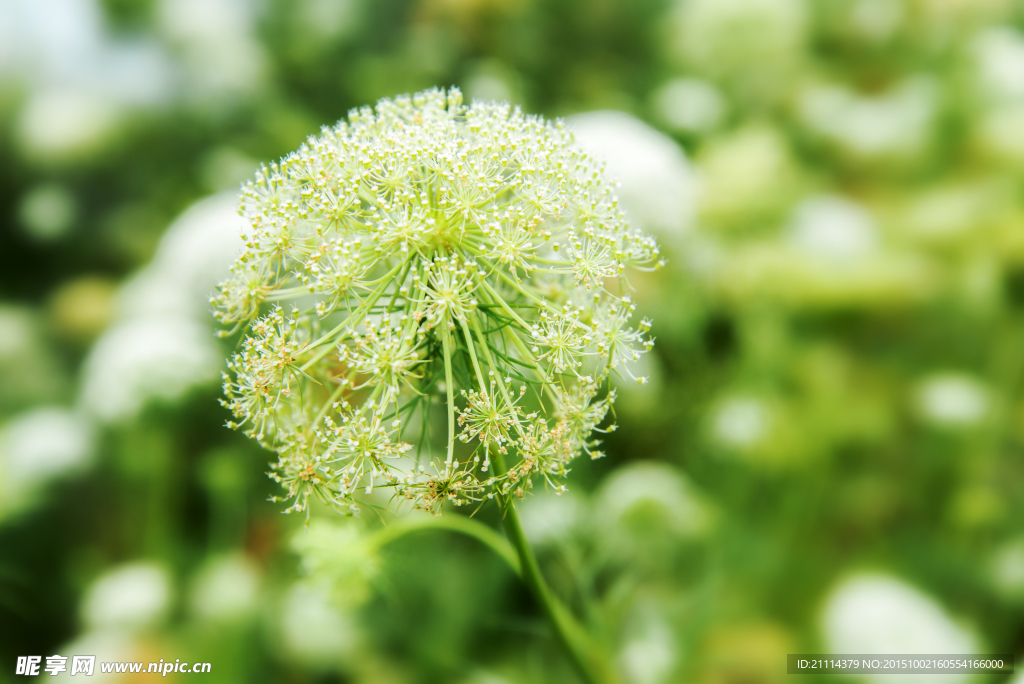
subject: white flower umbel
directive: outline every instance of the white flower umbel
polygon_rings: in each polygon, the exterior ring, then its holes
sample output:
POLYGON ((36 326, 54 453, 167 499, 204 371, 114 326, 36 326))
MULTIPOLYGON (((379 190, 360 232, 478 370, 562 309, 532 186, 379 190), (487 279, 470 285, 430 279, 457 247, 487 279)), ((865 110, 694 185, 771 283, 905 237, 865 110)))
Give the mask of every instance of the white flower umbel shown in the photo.
POLYGON ((655 241, 628 226, 601 165, 582 152, 562 124, 528 116, 506 104, 464 103, 454 88, 383 100, 374 109, 362 108, 256 176, 243 192, 242 212, 250 224, 246 247, 213 301, 219 321, 247 333, 225 376, 226 402, 241 429, 278 454, 273 476, 284 486, 290 510, 305 511, 311 495, 347 511, 356 510, 356 497, 382 485, 435 513, 446 500, 458 505, 487 497, 523 494, 540 475, 556 489, 577 454, 600 456, 590 435, 604 419, 614 397, 605 382, 651 347, 648 322, 629 325, 634 309, 623 274, 626 266, 655 267, 661 259, 655 241), (431 412, 441 410, 448 420, 441 454, 430 453, 431 412), (412 449, 402 435, 421 434, 418 465, 404 470, 398 457, 412 449))

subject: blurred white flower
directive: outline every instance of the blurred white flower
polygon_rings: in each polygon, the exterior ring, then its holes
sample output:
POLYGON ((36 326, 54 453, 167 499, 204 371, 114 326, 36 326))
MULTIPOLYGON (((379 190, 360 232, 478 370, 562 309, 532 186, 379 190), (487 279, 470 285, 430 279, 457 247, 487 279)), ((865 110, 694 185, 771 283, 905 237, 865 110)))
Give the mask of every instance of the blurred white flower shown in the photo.
POLYGON ((25 156, 47 163, 61 163, 72 162, 92 155, 103 149, 111 141, 120 121, 120 113, 115 104, 98 93, 75 87, 52 87, 34 93, 22 109, 17 125, 16 133, 19 144, 25 156))
POLYGON ((10 80, 25 86, 30 92, 18 118, 17 135, 22 152, 34 161, 62 164, 79 161, 105 149, 114 138, 121 122, 133 109, 169 102, 171 93, 171 66, 165 54, 155 42, 147 39, 119 40, 109 35, 104 24, 102 10, 96 0, 10 0, 0 4, 0 81, 10 80))
POLYGON ((919 301, 934 293, 938 275, 933 263, 920 253, 883 247, 882 234, 871 213, 863 205, 837 195, 817 195, 803 200, 795 207, 783 240, 752 240, 733 249, 717 276, 722 291, 739 300, 761 299, 800 308, 837 309, 892 306, 898 303, 919 301))
POLYGON ((480 100, 500 102, 515 102, 512 89, 506 80, 496 74, 482 71, 474 74, 468 79, 464 88, 467 96, 474 100, 480 100))
POLYGON ((50 81, 71 78, 79 74, 86 61, 100 50, 103 26, 102 11, 97 0, 5 0, 0 6, 0 77, 50 81))
POLYGON ((964 25, 968 26, 1005 18, 1012 14, 1012 4, 1001 0, 918 0, 914 4, 917 15, 924 24, 935 31, 935 38, 945 42, 955 39, 958 35, 957 31, 964 25))
POLYGON ((981 381, 969 375, 949 372, 935 374, 921 381, 916 391, 915 402, 920 416, 926 421, 935 425, 950 427, 968 427, 976 424, 986 417, 990 408, 990 398, 989 391, 981 381))
POLYGON ((755 446, 767 435, 770 425, 770 412, 765 403, 755 397, 739 395, 727 398, 720 403, 712 418, 712 430, 715 438, 723 444, 735 448, 749 448, 755 446))
POLYGON ((731 228, 776 221, 776 216, 790 207, 801 188, 799 167, 792 154, 788 138, 779 129, 755 123, 725 135, 715 136, 702 148, 698 163, 700 187, 699 201, 702 220, 717 228, 731 228))
POLYGON ((972 45, 976 66, 976 76, 980 93, 986 99, 991 102, 1019 101, 1024 99, 1024 34, 1009 26, 994 26, 986 29, 978 34, 973 41, 972 45))
POLYGON ((351 618, 333 607, 326 591, 303 583, 295 583, 287 592, 283 601, 281 620, 282 643, 290 656, 301 663, 317 667, 325 667, 335 664, 349 656, 357 646, 358 638, 357 628, 351 618))
POLYGON ((77 211, 77 203, 70 191, 63 185, 50 183, 34 187, 24 195, 19 206, 19 219, 26 232, 38 242, 50 242, 58 239, 66 234, 73 224, 77 211))
POLYGON ((626 641, 619 654, 620 667, 626 675, 626 680, 632 684, 660 684, 666 681, 677 661, 677 645, 671 630, 663 621, 653 616, 648 616, 642 627, 626 641))
MULTIPOLYGON (((933 599, 898 579, 882 574, 864 574, 851 577, 841 582, 832 592, 826 602, 822 622, 823 635, 828 652, 855 654, 966 654, 979 652, 979 643, 972 634, 954 622, 933 599)), ((920 682, 935 681, 932 675, 898 675, 877 674, 864 676, 870 682, 920 682)), ((948 675, 948 682, 964 682, 972 675, 948 675)))
POLYGON ((258 600, 259 582, 259 573, 255 564, 247 557, 239 552, 210 560, 195 578, 190 595, 190 604, 192 613, 204 620, 212 622, 233 622, 245 617, 253 611, 258 600))
POLYGON ((476 672, 472 674, 467 678, 463 680, 463 684, 513 684, 511 680, 496 674, 484 671, 482 672, 476 672))
POLYGON ((218 380, 223 361, 208 322, 209 298, 243 246, 242 234, 246 224, 236 212, 237 193, 227 192, 199 201, 183 213, 169 228, 161 240, 152 261, 123 286, 117 297, 120 320, 100 336, 84 362, 80 399, 83 408, 105 421, 116 422, 132 417, 151 399, 177 400, 194 387, 218 380))
POLYGON ((677 0, 673 11, 670 49, 683 63, 709 75, 717 77, 744 76, 787 68, 801 58, 808 35, 809 17, 807 5, 803 0, 677 0))
POLYGON ((15 359, 23 353, 27 352, 36 344, 36 332, 34 322, 30 314, 26 310, 3 305, 0 309, 0 359, 7 361, 15 359))
POLYGON ((993 158, 1018 168, 1024 167, 1024 103, 1013 103, 997 107, 976 121, 975 137, 983 150, 993 158))
POLYGON ((83 417, 71 411, 55 407, 45 407, 22 414, 7 423, 0 432, 0 488, 7 499, 16 501, 52 478, 74 472, 84 467, 92 457, 94 436, 92 427, 83 417))
POLYGON ((688 480, 673 467, 662 463, 640 461, 628 464, 614 471, 605 481, 597 492, 593 506, 595 529, 600 530, 601 538, 617 550, 626 553, 636 543, 643 543, 653 537, 658 537, 657 543, 670 543, 675 540, 699 537, 707 531, 711 522, 710 512, 688 480))
POLYGON ((521 91, 522 87, 521 78, 515 70, 503 63, 495 60, 485 60, 477 63, 472 69, 467 77, 464 90, 467 97, 472 100, 476 100, 517 103, 521 101, 521 91))
POLYGON ((838 196, 817 196, 805 200, 796 207, 788 238, 795 248, 809 256, 836 264, 847 263, 860 260, 874 253, 878 245, 877 229, 871 216, 865 208, 858 204, 838 196))
POLYGON ((652 96, 653 107, 659 119, 665 126, 674 131, 684 133, 706 134, 717 128, 721 123, 725 113, 726 103, 720 91, 710 82, 693 78, 677 78, 667 82, 657 89, 652 96))
POLYGON ((378 567, 377 548, 370 538, 362 533, 355 523, 335 524, 316 519, 308 526, 298 531, 292 539, 292 548, 300 555, 303 569, 309 578, 310 584, 326 591, 335 604, 346 609, 357 606, 368 598, 378 567))
POLYGON ((88 66, 88 74, 81 80, 91 89, 128 110, 135 108, 145 109, 169 104, 175 95, 173 65, 167 52, 153 38, 140 38, 128 40, 106 38, 102 49, 88 66))
MULTIPOLYGON (((139 654, 139 646, 127 632, 116 629, 87 632, 80 635, 70 642, 57 649, 55 653, 73 655, 95 655, 97 662, 121 662, 142 660, 134 657, 139 654)), ((114 673, 103 673, 97 664, 89 680, 90 684, 103 684, 125 680, 124 676, 114 673)), ((58 681, 64 679, 71 682, 80 681, 72 678, 71 669, 71 661, 69 660, 65 671, 55 675, 58 681)))
POLYGON ((848 28, 860 36, 875 42, 881 42, 889 39, 898 31, 902 24, 906 14, 904 3, 899 0, 856 0, 851 6, 848 16, 848 28))
MULTIPOLYGON (((753 388, 736 387, 726 390, 713 401, 703 423, 707 442, 714 452, 722 458, 744 463, 754 468, 770 470, 800 467, 808 463, 808 459, 820 453, 824 443, 849 430, 864 430, 861 415, 846 417, 851 423, 835 423, 839 419, 821 407, 815 407, 828 416, 823 420, 809 420, 805 414, 810 407, 802 405, 796 397, 784 397, 772 392, 763 392, 753 388)), ((779 358, 777 331, 768 326, 758 325, 760 354, 765 357, 779 358)), ((804 358, 799 363, 808 363, 804 358)))
POLYGON ((694 174, 682 149, 670 138, 629 114, 616 111, 593 111, 569 117, 566 122, 582 149, 599 160, 606 162, 609 175, 621 184, 618 194, 629 217, 637 226, 668 238, 679 238, 692 223, 696 190, 694 174))
POLYGON ((204 155, 201 164, 200 174, 204 185, 210 192, 216 192, 236 189, 252 176, 259 165, 257 161, 240 150, 227 146, 220 146, 212 149, 204 155))
POLYGON ((1006 544, 997 550, 991 561, 991 576, 994 587, 1003 597, 1017 602, 1024 601, 1024 538, 1019 538, 1006 544))
POLYGON ((950 245, 962 240, 966 242, 976 238, 975 231, 994 220, 1014 202, 1012 185, 997 182, 977 182, 939 185, 913 197, 908 204, 907 211, 898 221, 899 229, 914 241, 930 245, 950 245))
POLYGON ((159 30, 179 49, 190 95, 202 102, 220 102, 248 95, 261 86, 266 76, 267 60, 264 49, 255 36, 256 4, 242 0, 161 0, 158 4, 156 14, 159 30))
POLYGON ((887 308, 924 300, 934 292, 937 279, 935 270, 929 261, 913 253, 880 254, 870 259, 852 260, 839 268, 826 260, 814 258, 788 247, 762 243, 738 250, 718 277, 719 286, 732 298, 739 301, 762 300, 796 308, 824 310, 844 310, 866 308, 887 308))
POLYGON ((838 147, 841 152, 858 161, 878 161, 916 158, 930 142, 933 135, 938 103, 938 84, 928 77, 920 76, 906 81, 888 93, 878 96, 864 96, 843 86, 821 86, 813 87, 804 92, 799 101, 800 116, 804 124, 810 131, 838 147))
POLYGON ((244 0, 165 0, 158 5, 157 20, 160 28, 173 38, 191 41, 215 42, 218 38, 226 36, 230 40, 242 36, 246 36, 253 27, 255 20, 255 3, 244 0))
POLYGON ((554 545, 567 541, 587 516, 587 503, 571 490, 558 494, 545 489, 523 500, 518 507, 521 521, 525 534, 532 545, 537 546, 554 545))
POLYGON ((84 362, 80 396, 81 407, 103 421, 116 422, 132 418, 150 399, 176 400, 196 386, 217 381, 222 364, 222 358, 208 327, 184 317, 169 316, 133 319, 114 325, 99 338, 84 362))
POLYGON ((196 202, 171 224, 162 238, 151 262, 128 281, 119 295, 119 311, 122 316, 139 316, 168 313, 187 315, 206 322, 210 308, 209 299, 216 289, 216 285, 229 274, 229 268, 244 247, 242 236, 248 225, 238 213, 238 193, 233 191, 218 194, 196 202))
POLYGON ((300 0, 296 5, 295 12, 301 28, 313 40, 317 40, 329 45, 336 45, 338 40, 351 34, 358 26, 359 14, 362 8, 362 0, 300 0))
POLYGON ((135 630, 151 626, 162 620, 168 610, 171 599, 171 579, 162 566, 146 562, 137 562, 114 568, 97 579, 88 590, 82 604, 82 619, 87 627, 94 630, 109 629, 135 630))

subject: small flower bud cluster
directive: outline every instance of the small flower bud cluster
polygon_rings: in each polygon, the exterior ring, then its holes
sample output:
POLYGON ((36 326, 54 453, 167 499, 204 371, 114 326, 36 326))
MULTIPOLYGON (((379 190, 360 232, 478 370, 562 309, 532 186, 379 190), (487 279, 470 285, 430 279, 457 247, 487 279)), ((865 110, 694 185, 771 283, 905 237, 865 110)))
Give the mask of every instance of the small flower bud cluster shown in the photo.
POLYGON ((506 104, 464 103, 454 88, 381 101, 375 109, 362 108, 259 174, 244 188, 241 212, 249 222, 245 249, 213 300, 218 321, 247 333, 225 376, 225 402, 239 428, 279 455, 271 475, 283 485, 290 510, 305 511, 311 495, 346 512, 357 510, 357 497, 381 485, 433 512, 446 501, 458 504, 526 493, 536 475, 560 491, 570 463, 580 452, 599 457, 592 437, 615 399, 606 381, 652 347, 648 322, 630 328, 633 303, 606 290, 628 267, 651 268, 661 265, 657 243, 627 225, 602 166, 581 151, 561 123, 528 116, 506 104), (439 414, 447 416, 447 434, 436 434, 439 414))

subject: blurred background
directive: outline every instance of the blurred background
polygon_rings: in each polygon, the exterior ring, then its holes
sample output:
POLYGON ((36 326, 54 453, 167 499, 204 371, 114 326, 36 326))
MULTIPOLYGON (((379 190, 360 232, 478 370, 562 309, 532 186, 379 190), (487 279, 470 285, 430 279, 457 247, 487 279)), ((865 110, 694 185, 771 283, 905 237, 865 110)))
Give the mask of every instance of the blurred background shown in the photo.
POLYGON ((1024 2, 1009 0, 0 0, 0 681, 12 681, 17 655, 96 654, 103 660, 212 662, 211 681, 496 684, 572 682, 574 676, 526 591, 495 555, 468 539, 429 531, 381 547, 369 541, 377 519, 344 520, 317 510, 309 527, 266 500, 277 488, 265 477, 268 455, 225 426, 218 377, 235 340, 216 340, 207 298, 238 250, 238 184, 356 106, 427 87, 457 85, 471 98, 508 100, 531 112, 568 119, 582 145, 608 162, 631 220, 660 237, 669 267, 632 279, 640 314, 652 317, 658 346, 644 360, 649 386, 622 385, 606 460, 577 464, 563 497, 538 492, 522 503, 523 522, 554 587, 588 621, 629 684, 780 682, 787 653, 1024 653, 1024 2))

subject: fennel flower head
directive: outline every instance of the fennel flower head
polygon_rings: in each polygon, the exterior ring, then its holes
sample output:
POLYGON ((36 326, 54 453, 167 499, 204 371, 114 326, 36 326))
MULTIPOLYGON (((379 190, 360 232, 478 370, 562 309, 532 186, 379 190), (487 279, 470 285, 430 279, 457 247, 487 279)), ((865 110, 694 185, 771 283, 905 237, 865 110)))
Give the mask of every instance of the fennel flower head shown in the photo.
POLYGON ((230 423, 279 455, 270 475, 283 486, 289 511, 306 511, 312 495, 344 512, 358 511, 358 497, 381 486, 435 514, 446 500, 458 505, 486 498, 520 496, 542 477, 559 492, 570 462, 581 453, 599 457, 592 434, 605 419, 614 399, 608 379, 653 346, 647 320, 631 325, 634 306, 623 272, 627 265, 650 269, 661 264, 656 242, 628 226, 602 165, 582 152, 562 124, 527 115, 507 104, 465 103, 453 88, 400 97, 357 110, 257 176, 244 187, 240 211, 248 221, 246 247, 212 301, 220 323, 247 331, 225 377, 225 403, 236 419, 230 423))

